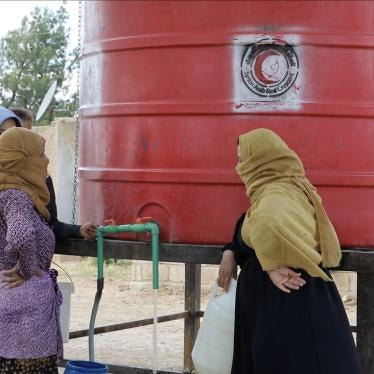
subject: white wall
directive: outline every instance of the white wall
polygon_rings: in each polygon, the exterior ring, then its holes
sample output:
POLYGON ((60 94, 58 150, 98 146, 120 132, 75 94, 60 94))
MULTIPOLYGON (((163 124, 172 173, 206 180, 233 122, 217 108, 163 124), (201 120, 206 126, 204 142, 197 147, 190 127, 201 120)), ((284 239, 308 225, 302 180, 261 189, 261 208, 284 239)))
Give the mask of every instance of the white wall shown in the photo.
MULTIPOLYGON (((56 194, 56 200, 59 220, 70 224, 72 219, 73 199, 74 165, 75 139, 75 119, 71 118, 57 118, 50 126, 34 127, 33 130, 43 136, 46 140, 46 154, 50 160, 49 167, 49 172, 53 180, 56 194)), ((79 210, 77 206, 76 215, 76 221, 79 222, 79 210)))

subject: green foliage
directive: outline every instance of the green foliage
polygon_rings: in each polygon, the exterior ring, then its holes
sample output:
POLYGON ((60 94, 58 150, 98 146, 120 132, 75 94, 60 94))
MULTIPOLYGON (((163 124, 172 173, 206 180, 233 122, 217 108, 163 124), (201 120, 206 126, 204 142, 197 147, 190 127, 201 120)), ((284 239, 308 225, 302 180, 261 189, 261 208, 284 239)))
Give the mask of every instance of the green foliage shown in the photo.
MULTIPOLYGON (((66 26, 68 19, 68 13, 62 5, 55 13, 49 9, 36 7, 31 13, 29 17, 24 17, 20 28, 9 32, 0 42, 0 102, 7 107, 23 107, 28 108, 36 112, 53 80, 57 80, 57 88, 55 96, 59 93, 67 93, 66 83, 73 70, 77 65, 77 52, 67 53, 69 30, 66 26)), ((65 115, 72 115, 77 107, 75 98, 67 100, 54 100, 42 118, 40 124, 48 123, 53 119, 55 108, 67 108, 65 115)))

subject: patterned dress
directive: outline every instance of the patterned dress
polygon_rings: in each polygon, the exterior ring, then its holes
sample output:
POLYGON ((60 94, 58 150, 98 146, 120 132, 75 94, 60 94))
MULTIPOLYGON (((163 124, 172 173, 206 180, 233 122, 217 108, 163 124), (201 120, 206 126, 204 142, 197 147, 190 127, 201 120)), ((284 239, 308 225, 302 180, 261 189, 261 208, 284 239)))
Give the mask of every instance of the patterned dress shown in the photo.
POLYGON ((55 242, 54 236, 46 221, 42 218, 34 208, 31 200, 25 192, 14 189, 0 191, 0 277, 2 271, 12 269, 17 263, 19 272, 26 281, 21 286, 11 289, 6 288, 5 284, 0 281, 0 373, 27 373, 58 372, 51 368, 50 358, 55 362, 55 357, 62 357, 62 342, 59 321, 59 309, 62 299, 56 283, 56 276, 50 268, 55 242), (40 277, 33 275, 38 268, 44 272, 40 277))

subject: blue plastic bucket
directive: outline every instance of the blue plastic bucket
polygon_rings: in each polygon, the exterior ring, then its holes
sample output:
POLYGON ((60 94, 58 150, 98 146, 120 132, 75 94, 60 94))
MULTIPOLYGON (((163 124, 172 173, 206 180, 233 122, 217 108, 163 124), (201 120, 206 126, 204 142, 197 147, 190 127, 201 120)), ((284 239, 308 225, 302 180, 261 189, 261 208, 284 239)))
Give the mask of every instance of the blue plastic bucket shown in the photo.
POLYGON ((78 374, 87 373, 104 374, 108 374, 108 370, 107 366, 102 364, 90 361, 68 361, 68 362, 65 369, 64 374, 78 374))

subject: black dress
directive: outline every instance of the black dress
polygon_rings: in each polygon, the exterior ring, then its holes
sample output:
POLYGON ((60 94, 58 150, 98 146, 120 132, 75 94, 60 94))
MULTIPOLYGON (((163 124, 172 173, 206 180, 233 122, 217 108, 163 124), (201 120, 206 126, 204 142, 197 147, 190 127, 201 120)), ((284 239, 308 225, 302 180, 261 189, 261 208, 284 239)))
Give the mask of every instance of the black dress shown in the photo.
POLYGON ((262 270, 253 250, 242 241, 240 233, 244 214, 237 223, 232 243, 224 248, 234 250, 236 261, 241 267, 237 286, 235 320, 234 351, 232 374, 362 374, 356 349, 345 310, 335 284, 318 278, 314 278, 302 271, 306 284, 299 290, 286 294, 274 286, 267 273, 262 270))

